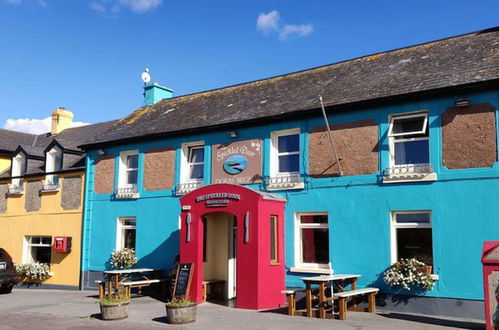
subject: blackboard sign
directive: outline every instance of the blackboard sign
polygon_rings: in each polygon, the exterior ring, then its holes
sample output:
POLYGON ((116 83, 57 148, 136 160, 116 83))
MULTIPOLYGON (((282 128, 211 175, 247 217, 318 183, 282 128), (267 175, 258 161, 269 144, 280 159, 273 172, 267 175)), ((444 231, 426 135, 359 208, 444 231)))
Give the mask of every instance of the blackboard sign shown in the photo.
POLYGON ((188 263, 182 264, 182 263, 178 265, 173 294, 173 299, 179 298, 183 298, 181 297, 187 298, 189 293, 190 284, 194 267, 193 263, 188 263))

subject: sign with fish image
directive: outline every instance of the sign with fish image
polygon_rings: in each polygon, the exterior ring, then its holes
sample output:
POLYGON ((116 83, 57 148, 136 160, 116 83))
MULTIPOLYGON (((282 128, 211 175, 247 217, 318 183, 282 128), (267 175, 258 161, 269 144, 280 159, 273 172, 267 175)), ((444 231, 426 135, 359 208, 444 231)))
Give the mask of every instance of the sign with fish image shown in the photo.
POLYGON ((213 145, 212 150, 212 183, 217 184, 225 183, 228 184, 245 184, 258 183, 262 182, 262 139, 240 141, 223 144, 213 145))

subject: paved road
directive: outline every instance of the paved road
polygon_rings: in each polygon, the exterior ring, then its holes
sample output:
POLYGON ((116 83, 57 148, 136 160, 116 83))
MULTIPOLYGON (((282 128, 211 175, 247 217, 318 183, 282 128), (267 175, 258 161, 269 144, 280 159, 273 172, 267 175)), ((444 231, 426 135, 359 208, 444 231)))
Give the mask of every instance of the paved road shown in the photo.
POLYGON ((0 295, 0 330, 9 329, 149 329, 291 329, 353 329, 357 330, 372 329, 483 329, 484 325, 479 321, 442 319, 431 317, 386 313, 372 314, 368 313, 350 312, 346 321, 312 319, 304 317, 290 317, 286 315, 270 312, 261 312, 235 309, 208 303, 198 306, 197 322, 192 324, 174 327, 165 323, 165 310, 162 302, 146 296, 134 297, 131 301, 128 318, 120 321, 104 321, 99 319, 99 306, 94 291, 74 291, 30 289, 14 289, 12 294, 0 295))

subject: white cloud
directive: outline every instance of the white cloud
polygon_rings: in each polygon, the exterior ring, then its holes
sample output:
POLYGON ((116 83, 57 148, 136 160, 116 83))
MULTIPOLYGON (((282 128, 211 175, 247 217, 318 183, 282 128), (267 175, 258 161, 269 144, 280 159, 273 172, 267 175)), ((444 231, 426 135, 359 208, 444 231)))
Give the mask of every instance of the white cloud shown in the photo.
MULTIPOLYGON (((27 118, 21 119, 7 119, 6 123, 3 126, 4 129, 6 129, 28 133, 35 134, 41 134, 45 133, 50 132, 51 128, 51 117, 47 117, 43 119, 31 119, 27 118)), ((90 123, 80 122, 73 122, 72 127, 75 127, 87 125, 90 123)))
POLYGON ((257 19, 257 29, 259 30, 266 35, 273 31, 277 30, 280 18, 280 17, 279 13, 275 10, 272 11, 266 14, 264 13, 260 13, 257 19))
POLYGON ((268 35, 273 33, 277 34, 281 41, 286 40, 289 36, 303 37, 308 35, 313 32, 313 26, 310 24, 303 24, 299 25, 293 24, 283 24, 279 13, 275 10, 274 10, 266 14, 261 12, 258 16, 256 25, 258 30, 264 35, 268 35))
POLYGON ((96 11, 101 13, 112 12, 112 13, 120 11, 122 9, 128 10, 134 13, 138 14, 147 12, 155 9, 160 6, 163 0, 95 0, 90 2, 90 8, 96 11))
POLYGON ((279 35, 279 39, 284 40, 289 36, 294 34, 298 37, 303 37, 308 35, 313 32, 313 28, 311 24, 301 25, 291 25, 287 24, 280 30, 279 35))

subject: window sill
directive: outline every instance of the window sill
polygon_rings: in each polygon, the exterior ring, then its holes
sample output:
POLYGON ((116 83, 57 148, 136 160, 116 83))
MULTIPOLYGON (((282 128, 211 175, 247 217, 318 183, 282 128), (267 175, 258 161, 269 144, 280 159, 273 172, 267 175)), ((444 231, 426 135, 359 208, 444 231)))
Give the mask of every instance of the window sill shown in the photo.
POLYGON ((278 190, 299 189, 304 189, 304 182, 303 182, 300 174, 296 173, 289 174, 272 176, 266 179, 266 190, 278 190))
POLYGON ((434 281, 438 281, 439 279, 439 275, 437 274, 432 274, 430 275, 431 277, 434 281))
POLYGON ((183 182, 176 185, 176 195, 183 195, 188 193, 204 185, 204 182, 202 181, 193 181, 191 182, 183 182))
POLYGON ((297 273, 307 273, 324 274, 329 275, 331 271, 328 269, 310 268, 305 268, 291 267, 290 270, 290 272, 297 273))
POLYGON ((141 196, 139 195, 137 187, 128 187, 124 188, 117 188, 114 194, 114 198, 117 199, 137 199, 141 196))
POLYGON ((437 177, 436 173, 416 173, 412 174, 404 174, 394 175, 384 176, 383 179, 383 183, 393 183, 416 182, 428 182, 437 181, 437 177))
POLYGON ((19 196, 23 195, 24 191, 22 189, 18 188, 9 188, 6 194, 6 195, 11 196, 19 196))
POLYGON ((43 184, 41 191, 40 189, 40 193, 49 193, 58 192, 60 189, 58 184, 50 185, 52 184, 45 184, 44 186, 43 184))

